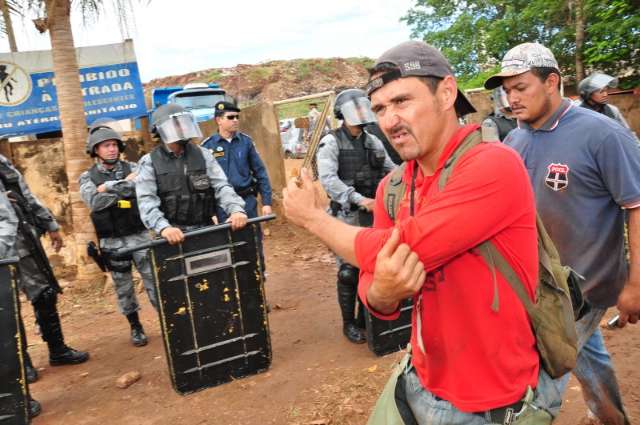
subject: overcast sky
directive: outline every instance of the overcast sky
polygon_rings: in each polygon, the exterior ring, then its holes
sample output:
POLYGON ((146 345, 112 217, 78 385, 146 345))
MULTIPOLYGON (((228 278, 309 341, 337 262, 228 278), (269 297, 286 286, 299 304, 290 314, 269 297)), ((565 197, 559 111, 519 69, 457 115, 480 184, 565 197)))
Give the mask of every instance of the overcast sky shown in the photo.
MULTIPOLYGON (((270 60, 299 58, 367 56, 375 58, 388 48, 409 38, 409 29, 399 20, 413 4, 415 0, 326 0, 315 2, 292 0, 184 0, 180 1, 152 0, 149 6, 134 4, 135 19, 130 30, 134 43, 143 82, 154 78, 185 73, 215 67, 229 67, 238 64, 253 64, 270 60)), ((78 11, 74 9, 72 20, 76 47, 121 42, 122 36, 111 10, 107 10, 98 21, 83 25, 78 11)), ((50 49, 48 34, 39 35, 29 20, 23 21, 14 22, 19 51, 50 49)), ((0 40, 0 51, 9 52, 7 40, 0 40)))

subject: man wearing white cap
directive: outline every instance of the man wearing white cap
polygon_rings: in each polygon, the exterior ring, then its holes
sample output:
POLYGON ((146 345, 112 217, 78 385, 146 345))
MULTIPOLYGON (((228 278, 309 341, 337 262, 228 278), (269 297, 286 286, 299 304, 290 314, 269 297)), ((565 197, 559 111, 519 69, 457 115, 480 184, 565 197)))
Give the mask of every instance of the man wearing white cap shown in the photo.
POLYGON ((504 56, 501 72, 485 81, 485 88, 492 89, 502 85, 507 94, 509 103, 518 121, 518 127, 509 133, 504 143, 518 151, 524 160, 535 192, 538 212, 547 230, 557 247, 562 261, 586 278, 580 288, 593 309, 576 323, 579 340, 579 353, 576 367, 573 372, 582 385, 583 395, 592 415, 607 425, 628 424, 610 357, 606 350, 599 325, 607 309, 615 305, 620 312, 619 326, 638 322, 640 315, 640 188, 640 151, 629 131, 603 115, 574 105, 560 94, 561 77, 558 64, 550 50, 538 43, 524 43, 513 48, 504 56), (629 226, 630 264, 626 262, 624 248, 624 225, 626 218, 629 226))

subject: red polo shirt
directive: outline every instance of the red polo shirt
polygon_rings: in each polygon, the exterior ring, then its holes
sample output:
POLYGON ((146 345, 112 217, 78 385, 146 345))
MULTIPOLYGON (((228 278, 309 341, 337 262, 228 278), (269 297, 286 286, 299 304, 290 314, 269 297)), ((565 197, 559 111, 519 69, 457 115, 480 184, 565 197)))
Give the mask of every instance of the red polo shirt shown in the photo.
MULTIPOLYGON (((511 404, 522 398, 528 385, 535 389, 538 379, 539 356, 535 346, 535 339, 526 311, 506 280, 496 271, 499 305, 498 311, 493 311, 494 283, 491 271, 482 258, 471 249, 490 238, 526 285, 533 300, 537 281, 538 265, 534 199, 526 169, 517 153, 500 143, 483 143, 473 148, 457 161, 443 191, 438 190, 438 178, 446 160, 467 135, 479 128, 475 124, 460 129, 445 146, 434 175, 425 176, 418 170, 415 188, 415 217, 409 215, 409 189, 398 209, 396 226, 401 232, 401 242, 408 244, 419 256, 427 272, 427 277, 421 289, 421 323, 424 352, 418 346, 415 307, 412 319, 412 361, 422 385, 435 395, 450 402, 463 412, 480 412, 511 404)), ((383 189, 388 175, 378 188, 374 213, 374 228, 360 230, 355 241, 357 258, 361 268, 359 288, 360 298, 366 301, 378 252, 389 236, 394 225, 384 208, 383 189)), ((409 161, 403 178, 409 188, 415 161, 409 161)), ((373 313, 382 319, 396 319, 399 313, 383 316, 373 313)))

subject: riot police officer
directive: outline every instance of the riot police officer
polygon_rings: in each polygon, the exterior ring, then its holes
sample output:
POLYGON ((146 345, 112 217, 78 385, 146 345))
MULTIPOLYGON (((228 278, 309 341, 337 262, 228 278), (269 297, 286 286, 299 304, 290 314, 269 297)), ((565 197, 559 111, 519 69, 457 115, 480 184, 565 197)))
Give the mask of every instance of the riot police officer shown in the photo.
POLYGON ((91 216, 99 241, 100 253, 94 253, 102 267, 110 270, 118 301, 118 306, 121 313, 126 316, 131 328, 131 341, 134 346, 144 346, 148 341, 138 315, 139 306, 132 278, 132 260, 140 274, 151 304, 157 309, 157 300, 152 272, 147 249, 134 252, 130 258, 112 259, 109 254, 119 249, 137 246, 149 241, 150 235, 141 220, 138 212, 134 181, 136 174, 137 164, 118 159, 125 146, 119 134, 106 123, 93 124, 89 132, 86 147, 86 153, 95 159, 95 164, 79 178, 81 197, 91 212, 91 216))
POLYGON ((159 107, 152 113, 150 121, 150 132, 163 143, 141 158, 136 179, 136 192, 141 219, 147 228, 153 230, 172 244, 179 244, 185 239, 182 231, 217 223, 216 207, 220 206, 230 218, 226 219, 234 230, 244 227, 247 222, 247 216, 244 209, 245 203, 233 190, 227 180, 223 171, 209 151, 190 142, 193 139, 203 137, 192 114, 178 104, 167 104, 159 107))
POLYGON ((494 109, 482 123, 482 136, 484 141, 503 141, 510 131, 517 127, 517 121, 512 112, 503 88, 501 86, 493 90, 491 97, 493 103, 494 109))
MULTIPOLYGON (((215 105, 215 119, 218 126, 218 132, 202 142, 201 146, 210 150, 217 162, 221 167, 234 190, 245 202, 245 210, 249 218, 258 217, 257 202, 257 194, 261 196, 262 205, 261 214, 267 215, 272 213, 272 190, 266 168, 263 163, 250 136, 239 132, 240 109, 232 103, 223 100, 215 105)), ((228 216, 222 208, 218 207, 218 217, 220 221, 225 221, 228 216)), ((262 246, 260 242, 259 250, 262 268, 264 271, 264 259, 262 246)), ((259 229, 258 238, 262 242, 262 234, 259 229)))
MULTIPOLYGON (((62 292, 50 265, 40 240, 41 234, 48 233, 55 251, 58 252, 62 247, 63 242, 59 230, 59 226, 52 214, 30 191, 22 175, 4 156, 0 155, 0 191, 7 194, 18 220, 18 228, 15 246, 15 250, 19 259, 19 287, 33 306, 37 323, 40 328, 43 340, 47 343, 49 354, 49 363, 53 366, 83 363, 88 360, 89 354, 69 347, 65 344, 59 315, 57 309, 57 295, 62 292)), ((37 378, 37 373, 26 354, 27 378, 33 383, 37 378)))
POLYGON ((617 87, 618 83, 618 79, 609 75, 602 73, 594 72, 584 79, 578 85, 578 89, 581 100, 579 105, 585 108, 590 109, 603 114, 615 120, 628 129, 631 129, 619 109, 615 106, 608 103, 608 89, 617 87))
MULTIPOLYGON (((363 226, 370 226, 373 220, 372 213, 377 186, 387 172, 391 171, 395 166, 378 138, 364 131, 363 127, 375 121, 375 117, 371 110, 369 99, 363 91, 358 89, 348 89, 339 93, 334 103, 334 114, 337 119, 342 121, 341 127, 332 131, 321 139, 317 155, 318 174, 320 182, 331 200, 331 210, 333 215, 346 223, 363 226)), ((359 270, 338 257, 337 291, 343 322, 343 332, 349 341, 356 343, 365 343, 365 336, 356 324, 355 315, 359 270)))

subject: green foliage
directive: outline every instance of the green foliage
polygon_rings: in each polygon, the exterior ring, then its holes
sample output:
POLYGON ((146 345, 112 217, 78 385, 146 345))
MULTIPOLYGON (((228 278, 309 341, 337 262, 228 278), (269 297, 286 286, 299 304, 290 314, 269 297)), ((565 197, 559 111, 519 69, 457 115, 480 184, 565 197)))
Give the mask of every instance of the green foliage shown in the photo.
POLYGON ((205 79, 210 83, 213 83, 220 82, 221 78, 223 77, 223 73, 219 70, 218 69, 214 69, 209 72, 209 73, 205 79))
MULTIPOLYGON (((545 45, 553 51, 565 75, 573 75, 575 68, 575 0, 512 0, 508 2, 501 0, 415 0, 415 4, 402 19, 412 28, 412 37, 421 39, 441 49, 461 78, 470 81, 479 74, 495 66, 508 50, 519 43, 536 41, 545 45)), ((585 44, 583 50, 583 59, 587 68, 602 70, 615 74, 630 74, 631 79, 640 78, 640 10, 636 0, 584 0, 585 30, 585 44)))
POLYGON ((317 99, 315 100, 310 100, 302 101, 280 105, 277 108, 278 115, 279 119, 290 118, 304 117, 308 115, 309 109, 309 103, 316 103, 321 113, 327 100, 317 99))

